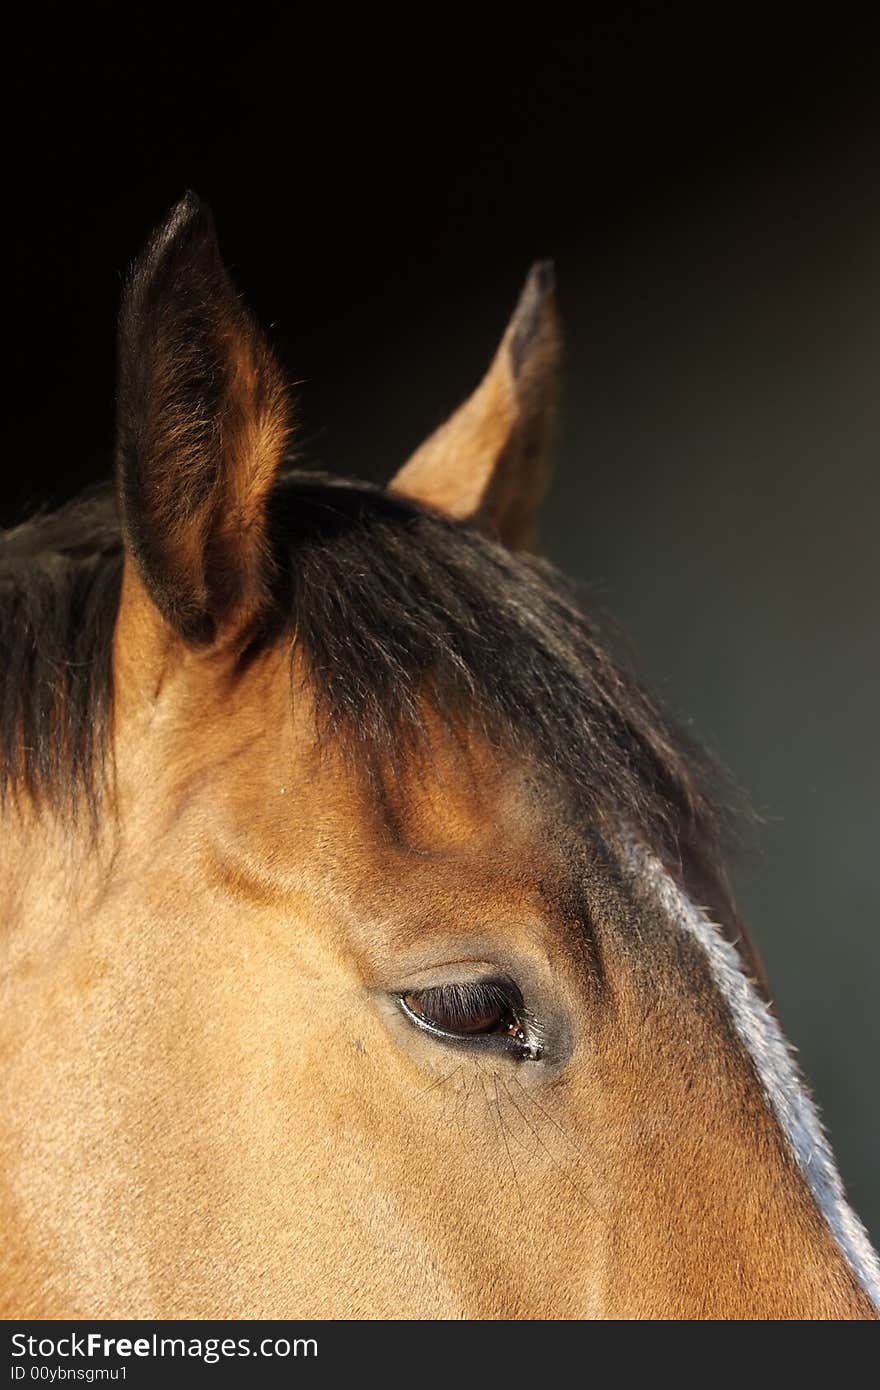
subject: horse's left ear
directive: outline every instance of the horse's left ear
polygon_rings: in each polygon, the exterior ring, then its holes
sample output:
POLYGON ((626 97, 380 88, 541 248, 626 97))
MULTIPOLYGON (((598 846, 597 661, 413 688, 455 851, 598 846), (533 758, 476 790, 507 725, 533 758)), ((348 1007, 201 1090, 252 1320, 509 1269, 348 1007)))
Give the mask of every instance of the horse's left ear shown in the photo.
POLYGON ((154 236, 130 276, 120 314, 117 427, 117 477, 124 538, 130 560, 143 588, 172 631, 195 647, 236 640, 260 610, 267 570, 267 503, 287 442, 290 407, 283 377, 258 326, 242 302, 221 260, 210 211, 194 194, 186 194, 154 236))
POLYGON ((487 374, 472 396, 418 449, 389 485, 392 491, 458 519, 473 522, 511 548, 527 547, 533 540, 538 512, 548 480, 551 437, 558 396, 560 337, 555 307, 552 263, 540 262, 532 268, 513 316, 487 374))

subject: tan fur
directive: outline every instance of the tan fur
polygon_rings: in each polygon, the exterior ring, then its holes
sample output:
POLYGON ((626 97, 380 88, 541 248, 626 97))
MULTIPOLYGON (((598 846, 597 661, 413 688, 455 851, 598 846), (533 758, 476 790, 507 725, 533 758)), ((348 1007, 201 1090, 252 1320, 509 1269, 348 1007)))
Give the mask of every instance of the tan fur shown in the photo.
POLYGON ((570 857, 515 775, 478 746, 468 758, 436 730, 433 777, 400 785, 393 827, 328 750, 317 750, 309 706, 292 709, 285 661, 275 652, 235 679, 227 663, 181 650, 158 655, 147 690, 129 688, 117 711, 118 820, 106 824, 98 852, 26 821, 5 826, 7 1001, 3 1016, 3 1312, 8 1316, 57 1317, 862 1317, 870 1311, 819 1217, 694 961, 686 974, 671 942, 647 975, 627 955, 620 927, 636 909, 598 865, 589 884, 602 960, 596 962, 566 907, 570 857), (568 1062, 535 1077, 526 1066, 450 1053, 407 1026, 385 995, 463 960, 514 962, 576 1021, 568 1062))

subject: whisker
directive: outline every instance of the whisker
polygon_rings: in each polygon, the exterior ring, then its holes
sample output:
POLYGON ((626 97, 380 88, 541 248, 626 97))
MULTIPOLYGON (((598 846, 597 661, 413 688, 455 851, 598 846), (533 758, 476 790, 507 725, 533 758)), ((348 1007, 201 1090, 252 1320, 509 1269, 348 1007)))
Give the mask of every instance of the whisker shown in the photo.
POLYGON ((463 1151, 467 1153, 473 1152, 466 1139, 468 1131, 467 1118, 468 1109, 476 1087, 476 1078, 466 1080, 459 1093, 459 1098, 456 1108, 456 1121, 463 1151))
POLYGON ((535 1128, 513 1098, 505 1082, 501 1081, 512 1105, 535 1135, 536 1139, 547 1155, 554 1166, 571 1186, 591 1209, 598 1210, 595 1204, 572 1178, 563 1165, 544 1142, 535 1128))
POLYGON ((438 1079, 422 1090, 418 1093, 423 1095, 432 1091, 436 1088, 442 1086, 461 1070, 463 1064, 460 1064, 444 1076, 438 1079))
POLYGON ((553 1116, 522 1084, 516 1076, 513 1079, 527 1100, 538 1109, 541 1114, 555 1127, 566 1141, 584 1160, 590 1167, 596 1169, 597 1165, 595 1159, 574 1139, 568 1133, 553 1116))
POLYGON ((506 1151, 521 1210, 525 1210, 519 1183, 508 1140, 502 1112, 498 1087, 498 1077, 496 1072, 493 1076, 495 1091, 497 1112, 506 1151))
POLYGON ((487 1091, 484 1082, 485 1078, 485 1074, 482 1067, 479 1067, 480 1075, 480 1081, 479 1081, 481 1093, 492 1121, 493 1131, 497 1132, 498 1124, 497 1119, 491 1097, 487 1091))

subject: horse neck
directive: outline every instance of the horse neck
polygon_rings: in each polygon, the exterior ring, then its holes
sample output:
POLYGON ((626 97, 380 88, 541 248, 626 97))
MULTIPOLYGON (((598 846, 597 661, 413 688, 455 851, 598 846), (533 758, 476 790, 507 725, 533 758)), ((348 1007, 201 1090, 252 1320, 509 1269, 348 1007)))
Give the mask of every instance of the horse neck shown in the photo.
POLYGON ((107 836, 92 824, 87 810, 69 819, 50 812, 39 812, 24 799, 17 805, 6 807, 0 817, 0 879, 3 885, 3 931, 8 963, 14 968, 19 956, 38 958, 60 948, 102 890, 110 854, 107 836))

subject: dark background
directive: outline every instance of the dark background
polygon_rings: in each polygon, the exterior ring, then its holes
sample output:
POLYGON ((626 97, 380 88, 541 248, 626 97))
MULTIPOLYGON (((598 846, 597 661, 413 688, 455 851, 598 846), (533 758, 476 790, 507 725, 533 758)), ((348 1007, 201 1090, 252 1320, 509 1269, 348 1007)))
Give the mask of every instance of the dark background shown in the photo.
POLYGON ((780 1014, 812 1079, 856 1207, 880 1236, 878 1113, 878 695, 876 521, 880 496, 880 132, 878 35, 841 6, 812 21, 795 9, 685 12, 649 6, 586 11, 577 27, 545 29, 552 16, 511 12, 489 33, 439 12, 417 22, 355 29, 341 11, 323 29, 239 15, 185 35, 174 13, 131 14, 126 35, 76 25, 28 40, 8 62, 17 115, 5 170, 15 243, 7 270, 7 345, 19 369, 9 398, 0 519, 10 525, 36 502, 61 500, 108 471, 112 451, 114 320, 121 276, 150 228, 188 184, 213 203, 227 260, 301 387, 301 445, 315 465, 383 480, 479 378, 533 257, 555 256, 568 341, 568 385, 558 478, 548 509, 544 545, 562 567, 589 582, 631 635, 644 672, 732 768, 766 821, 737 874, 741 901, 764 954, 780 1014))

